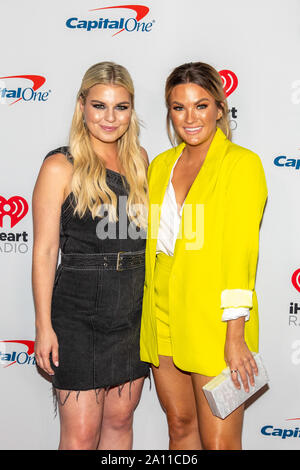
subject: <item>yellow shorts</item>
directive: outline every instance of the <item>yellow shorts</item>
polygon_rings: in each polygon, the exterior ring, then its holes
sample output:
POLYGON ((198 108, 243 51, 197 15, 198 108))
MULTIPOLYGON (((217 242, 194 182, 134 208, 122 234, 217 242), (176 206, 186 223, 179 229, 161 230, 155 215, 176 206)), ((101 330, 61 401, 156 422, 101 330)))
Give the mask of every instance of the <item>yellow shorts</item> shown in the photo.
POLYGON ((154 280, 154 288, 156 311, 157 330, 158 352, 159 355, 169 356, 173 356, 172 350, 172 346, 169 323, 169 279, 173 261, 173 257, 160 252, 156 257, 154 280))

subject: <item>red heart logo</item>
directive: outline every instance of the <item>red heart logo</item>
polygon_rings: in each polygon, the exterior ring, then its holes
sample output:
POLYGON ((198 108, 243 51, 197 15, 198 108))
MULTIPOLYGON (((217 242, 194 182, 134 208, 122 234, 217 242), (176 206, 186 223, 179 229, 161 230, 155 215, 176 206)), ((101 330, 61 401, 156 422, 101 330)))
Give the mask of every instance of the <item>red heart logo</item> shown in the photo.
POLYGON ((28 203, 23 197, 19 196, 14 196, 8 199, 8 200, 1 196, 0 197, 0 227, 3 227, 3 218, 5 215, 9 215, 11 219, 11 229, 27 214, 28 210, 28 203))
POLYGON ((295 287, 298 292, 300 292, 300 269, 299 269, 295 271, 292 276, 292 283, 294 287, 295 287))
POLYGON ((226 97, 227 97, 234 92, 237 87, 238 83, 238 79, 236 75, 232 71, 228 70, 221 70, 219 73, 221 77, 223 82, 223 86, 226 97))

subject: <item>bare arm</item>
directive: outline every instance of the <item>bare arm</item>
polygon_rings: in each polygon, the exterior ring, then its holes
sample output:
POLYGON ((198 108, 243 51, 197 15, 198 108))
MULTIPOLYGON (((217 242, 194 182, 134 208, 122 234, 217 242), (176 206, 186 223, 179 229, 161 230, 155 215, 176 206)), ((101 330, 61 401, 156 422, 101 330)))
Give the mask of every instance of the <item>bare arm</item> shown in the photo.
POLYGON ((58 364, 58 345, 56 336, 52 328, 51 321, 51 304, 53 284, 57 262, 59 246, 59 235, 61 206, 68 190, 72 172, 72 166, 61 153, 50 157, 43 163, 33 193, 33 218, 34 238, 32 272, 32 280, 33 292, 36 316, 36 341, 35 350, 38 365, 48 373, 52 375, 53 371, 50 366, 49 358, 49 354, 52 353, 53 362, 58 364))
MULTIPOLYGON (((240 377, 246 392, 250 391, 249 390, 248 376, 251 385, 254 386, 254 374, 257 375, 258 371, 257 365, 245 341, 244 336, 245 317, 239 317, 241 318, 227 321, 227 330, 225 348, 225 360, 232 371, 239 371, 240 377)), ((233 372, 232 375, 232 379, 236 387, 240 388, 239 378, 237 372, 233 372)))

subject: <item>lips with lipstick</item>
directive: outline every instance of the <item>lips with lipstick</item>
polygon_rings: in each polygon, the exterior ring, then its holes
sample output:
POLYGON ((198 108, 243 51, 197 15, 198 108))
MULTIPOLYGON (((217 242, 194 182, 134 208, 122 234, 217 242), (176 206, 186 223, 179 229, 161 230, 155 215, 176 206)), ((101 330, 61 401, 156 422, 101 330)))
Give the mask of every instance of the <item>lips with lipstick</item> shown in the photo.
POLYGON ((203 126, 199 126, 197 127, 184 127, 184 131, 188 134, 192 134, 190 135, 196 134, 202 130, 203 126))
POLYGON ((119 128, 114 126, 106 126, 100 125, 101 129, 105 132, 113 132, 117 130, 119 128))

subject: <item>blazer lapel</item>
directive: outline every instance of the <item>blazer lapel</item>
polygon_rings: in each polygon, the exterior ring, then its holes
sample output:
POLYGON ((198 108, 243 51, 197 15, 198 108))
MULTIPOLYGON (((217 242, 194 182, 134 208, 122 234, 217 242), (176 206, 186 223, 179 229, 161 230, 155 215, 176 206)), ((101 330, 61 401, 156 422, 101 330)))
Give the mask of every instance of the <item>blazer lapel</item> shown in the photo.
POLYGON ((222 162, 226 154, 229 141, 228 140, 220 128, 217 128, 215 135, 208 150, 205 160, 199 172, 194 181, 186 198, 185 203, 190 203, 195 202, 204 203, 208 196, 214 188, 217 181, 222 162))
MULTIPOLYGON (((185 214, 185 207, 190 204, 204 204, 210 194, 214 189, 222 163, 226 153, 229 142, 221 129, 217 128, 215 135, 207 153, 205 160, 188 193, 184 203, 179 233, 181 232, 185 214)), ((162 161, 156 170, 155 181, 150 182, 150 201, 151 205, 149 209, 149 227, 152 233, 148 233, 148 239, 151 263, 151 276, 153 276, 155 263, 157 240, 161 211, 161 207, 172 169, 175 162, 182 152, 186 143, 182 143, 166 154, 165 160, 162 161)), ((178 244, 176 240, 174 255, 178 244)))
POLYGON ((177 238, 174 251, 174 256, 178 245, 177 241, 185 239, 182 233, 183 228, 185 225, 184 219, 187 218, 187 223, 192 226, 192 220, 188 220, 192 217, 195 217, 195 204, 204 204, 215 187, 222 164, 222 162, 226 154, 229 142, 225 135, 220 128, 217 128, 215 135, 212 141, 203 164, 190 189, 184 202, 180 226, 178 234, 181 238, 177 238), (187 208, 190 204, 194 207, 187 208))
POLYGON ((165 158, 157 169, 155 176, 155 182, 150 182, 150 196, 149 219, 149 227, 152 233, 148 233, 148 240, 151 258, 151 263, 152 275, 154 268, 158 233, 161 213, 161 208, 170 177, 172 169, 176 161, 179 157, 186 144, 182 143, 168 152, 165 158))

